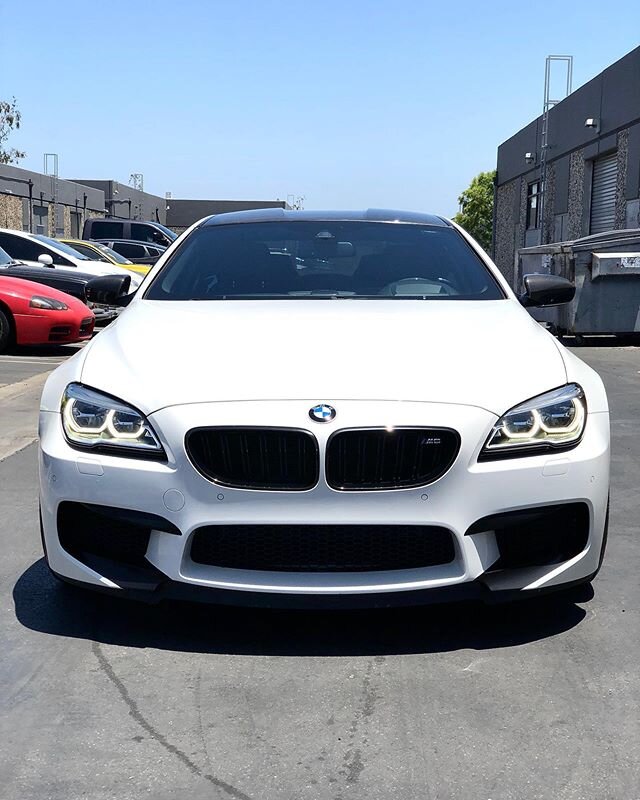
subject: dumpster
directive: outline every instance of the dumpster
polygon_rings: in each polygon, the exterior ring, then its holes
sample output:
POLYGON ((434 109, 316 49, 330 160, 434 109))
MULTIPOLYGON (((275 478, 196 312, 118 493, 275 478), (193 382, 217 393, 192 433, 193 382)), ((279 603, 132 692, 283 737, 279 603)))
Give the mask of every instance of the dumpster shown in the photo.
POLYGON ((514 291, 523 292, 523 276, 533 273, 553 274, 567 278, 576 284, 576 294, 572 303, 548 309, 530 309, 531 315, 559 335, 569 334, 578 336, 604 334, 624 335, 640 333, 640 229, 612 231, 569 241, 518 249, 514 291))

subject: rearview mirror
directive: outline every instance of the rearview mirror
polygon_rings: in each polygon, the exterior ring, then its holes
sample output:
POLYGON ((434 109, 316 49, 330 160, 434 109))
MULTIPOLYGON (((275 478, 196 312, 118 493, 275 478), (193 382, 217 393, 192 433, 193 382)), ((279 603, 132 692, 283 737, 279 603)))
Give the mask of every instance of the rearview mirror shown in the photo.
POLYGON ((576 289, 573 283, 565 278, 553 275, 543 274, 530 274, 524 276, 523 281, 525 292, 519 299, 522 305, 526 307, 536 307, 553 306, 571 302, 574 297, 576 289))
POLYGON ((117 306, 125 306, 129 304, 135 293, 128 294, 131 281, 130 276, 120 275, 109 275, 94 278, 87 283, 85 289, 85 296, 88 302, 104 305, 117 306))
POLYGON ((39 255, 37 260, 41 265, 49 267, 53 266, 53 259, 51 255, 44 253, 39 255))

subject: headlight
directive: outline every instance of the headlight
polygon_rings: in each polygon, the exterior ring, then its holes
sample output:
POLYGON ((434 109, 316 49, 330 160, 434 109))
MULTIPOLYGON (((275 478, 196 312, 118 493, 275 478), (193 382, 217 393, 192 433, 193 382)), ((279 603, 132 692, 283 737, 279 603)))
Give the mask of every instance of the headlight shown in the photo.
POLYGON ((61 311, 64 310, 68 310, 68 306, 63 302, 56 299, 43 296, 33 296, 30 301, 29 306, 33 308, 61 311))
POLYGON ((61 407, 63 427, 68 442, 75 447, 114 454, 138 456, 144 458, 166 458, 165 452, 150 424, 142 414, 130 406, 105 394, 73 382, 65 390, 61 407))
POLYGON ((583 389, 575 383, 568 385, 536 397, 515 407, 502 416, 494 426, 480 454, 479 460, 488 460, 517 455, 526 455, 562 449, 569 449, 579 443, 585 427, 587 409, 583 389))

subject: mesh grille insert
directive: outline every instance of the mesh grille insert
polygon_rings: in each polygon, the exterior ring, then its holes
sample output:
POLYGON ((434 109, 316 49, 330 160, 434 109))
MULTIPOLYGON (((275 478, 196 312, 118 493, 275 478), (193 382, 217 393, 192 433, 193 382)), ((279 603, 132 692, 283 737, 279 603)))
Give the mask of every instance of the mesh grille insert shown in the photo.
POLYGON ((410 569, 446 564, 454 561, 455 553, 452 535, 446 528, 432 526, 347 525, 217 525, 198 528, 191 539, 191 559, 198 564, 250 570, 296 572, 353 572, 410 569))

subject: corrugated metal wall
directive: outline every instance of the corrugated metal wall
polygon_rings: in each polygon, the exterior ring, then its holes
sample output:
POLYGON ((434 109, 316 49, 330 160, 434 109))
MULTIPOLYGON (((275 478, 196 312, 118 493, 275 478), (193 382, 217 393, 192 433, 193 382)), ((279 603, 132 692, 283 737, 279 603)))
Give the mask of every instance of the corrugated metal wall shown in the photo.
POLYGON ((591 205, 590 233, 594 234, 612 230, 615 226, 615 217, 617 170, 617 152, 597 159, 593 162, 592 196, 591 205))

